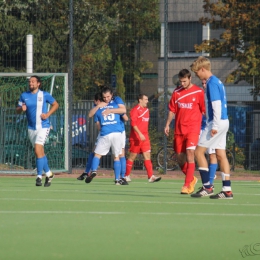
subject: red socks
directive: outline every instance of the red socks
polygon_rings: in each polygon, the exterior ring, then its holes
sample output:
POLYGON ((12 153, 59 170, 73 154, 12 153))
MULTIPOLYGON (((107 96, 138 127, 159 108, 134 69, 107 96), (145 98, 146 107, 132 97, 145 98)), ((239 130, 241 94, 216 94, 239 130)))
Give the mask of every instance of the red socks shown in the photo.
POLYGON ((145 160, 144 163, 144 165, 147 171, 148 177, 149 180, 153 174, 153 168, 151 160, 145 160))
POLYGON ((194 176, 195 167, 195 163, 187 163, 187 168, 185 182, 184 186, 187 186, 187 188, 192 180, 193 180, 194 176))
POLYGON ((186 161, 185 163, 181 168, 182 171, 186 176, 188 164, 186 161))
POLYGON ((126 171, 125 176, 129 176, 131 172, 133 165, 134 162, 129 160, 127 160, 126 163, 126 171))

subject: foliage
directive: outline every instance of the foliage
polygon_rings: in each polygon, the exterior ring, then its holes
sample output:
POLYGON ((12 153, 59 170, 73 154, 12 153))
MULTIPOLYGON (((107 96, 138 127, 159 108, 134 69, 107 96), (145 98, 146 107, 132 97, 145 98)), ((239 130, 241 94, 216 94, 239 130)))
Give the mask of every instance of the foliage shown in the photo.
POLYGON ((235 159, 235 167, 242 167, 244 164, 245 160, 245 156, 244 149, 239 147, 235 142, 235 140, 234 133, 233 133, 230 131, 228 131, 227 136, 227 142, 226 147, 232 152, 235 159))
MULTIPOLYGON (((131 78, 127 82, 126 88, 130 92, 133 87, 136 68, 144 67, 145 61, 141 64, 135 57, 137 42, 148 40, 148 36, 160 28, 158 6, 158 0, 150 0, 148 5, 144 0, 133 1, 129 0, 122 1, 118 0, 107 1, 101 0, 90 1, 84 0, 74 0, 73 30, 74 68, 75 75, 74 82, 74 97, 82 99, 88 93, 93 91, 93 86, 110 83, 111 73, 119 56, 126 75, 131 78)), ((25 71, 26 65, 26 35, 32 34, 34 38, 34 72, 69 72, 69 63, 70 19, 69 0, 26 0, 5 0, 0 3, 0 38, 1 42, 0 49, 0 68, 2 72, 17 71, 25 71)), ((138 69, 140 74, 142 69, 138 69)))
POLYGON ((118 56, 117 60, 114 67, 114 74, 115 74, 117 79, 116 84, 116 90, 117 94, 121 97, 124 102, 125 100, 125 85, 123 81, 124 75, 124 71, 121 60, 120 56, 118 56))
POLYGON ((260 39, 259 35, 260 21, 260 1, 222 0, 213 1, 209 0, 204 0, 205 17, 200 18, 200 20, 203 24, 210 23, 212 28, 217 28, 215 29, 223 28, 224 30, 220 39, 204 40, 201 45, 196 45, 195 48, 197 52, 205 51, 210 53, 211 57, 218 57, 223 55, 230 56, 232 60, 237 60, 239 64, 238 69, 233 72, 228 78, 229 83, 230 81, 237 82, 241 80, 245 80, 251 84, 254 84, 256 88, 252 94, 256 95, 259 94, 260 82, 260 73, 259 69, 260 65, 260 39))

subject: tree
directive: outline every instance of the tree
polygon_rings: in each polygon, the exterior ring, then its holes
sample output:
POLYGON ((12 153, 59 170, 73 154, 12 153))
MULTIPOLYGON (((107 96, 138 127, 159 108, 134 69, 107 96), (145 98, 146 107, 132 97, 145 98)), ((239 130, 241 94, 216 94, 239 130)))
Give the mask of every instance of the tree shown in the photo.
POLYGON ((117 78, 116 87, 116 91, 119 96, 125 101, 125 87, 123 79, 124 79, 124 72, 120 56, 118 56, 118 58, 115 64, 114 71, 115 74, 117 78))
MULTIPOLYGON (((158 26, 158 0, 150 0, 148 4, 141 0, 124 0, 126 1, 116 0, 107 1, 103 0, 74 0, 74 34, 73 38, 74 56, 74 94, 83 99, 90 90, 92 99, 92 95, 93 86, 109 83, 111 74, 118 56, 121 56, 124 71, 133 78, 135 67, 135 45, 137 40, 143 38, 148 34, 154 31, 155 25, 158 26)), ((25 49, 26 35, 31 33, 34 37, 34 72, 67 72, 69 67, 69 0, 5 0, 0 3, 0 38, 1 42, 0 49, 0 67, 2 71, 25 71, 25 49)), ((128 86, 132 84, 133 80, 126 82, 128 86)))
POLYGON ((237 82, 241 80, 245 80, 250 83, 255 85, 257 92, 255 93, 259 93, 260 83, 260 36, 259 32, 260 26, 260 2, 255 0, 248 1, 236 0, 217 0, 213 2, 210 0, 204 0, 204 8, 207 15, 199 20, 204 24, 210 23, 212 28, 222 28, 225 30, 221 35, 220 39, 205 40, 201 45, 196 45, 195 48, 198 52, 204 51, 210 53, 211 57, 217 57, 223 55, 230 56, 232 60, 237 60, 239 64, 238 69, 233 72, 228 79, 229 82, 237 82))

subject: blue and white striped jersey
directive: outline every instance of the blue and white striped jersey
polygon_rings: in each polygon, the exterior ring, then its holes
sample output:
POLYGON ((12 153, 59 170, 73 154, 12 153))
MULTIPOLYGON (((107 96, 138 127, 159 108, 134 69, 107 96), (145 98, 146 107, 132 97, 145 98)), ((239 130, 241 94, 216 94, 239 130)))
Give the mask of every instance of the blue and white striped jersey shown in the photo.
POLYGON ((27 107, 26 114, 28 122, 28 129, 37 130, 43 128, 49 128, 50 124, 49 119, 41 119, 40 115, 44 113, 44 114, 48 112, 48 104, 52 105, 55 101, 55 100, 51 95, 50 93, 40 90, 38 92, 34 94, 29 91, 25 92, 22 93, 19 100, 18 105, 20 108, 24 103, 27 107))

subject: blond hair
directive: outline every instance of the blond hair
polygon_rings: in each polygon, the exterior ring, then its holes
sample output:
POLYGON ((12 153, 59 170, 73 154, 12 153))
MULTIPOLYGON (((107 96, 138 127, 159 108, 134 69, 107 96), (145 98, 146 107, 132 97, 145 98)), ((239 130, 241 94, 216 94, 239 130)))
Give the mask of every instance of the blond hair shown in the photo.
POLYGON ((211 69, 211 64, 209 59, 205 57, 201 56, 199 57, 195 60, 194 61, 191 65, 191 67, 190 65, 192 71, 195 72, 199 71, 202 67, 205 69, 210 71, 211 69))

